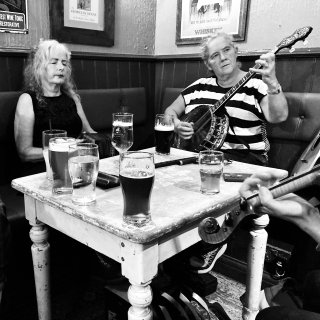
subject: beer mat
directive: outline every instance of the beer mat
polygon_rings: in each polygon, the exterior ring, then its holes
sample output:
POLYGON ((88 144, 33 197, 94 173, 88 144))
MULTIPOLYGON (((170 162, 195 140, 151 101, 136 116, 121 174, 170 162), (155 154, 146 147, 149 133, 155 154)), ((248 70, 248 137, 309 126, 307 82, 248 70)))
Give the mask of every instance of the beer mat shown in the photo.
MULTIPOLYGON (((144 149, 140 151, 150 152, 154 154, 154 160, 156 168, 160 168, 160 167, 173 165, 180 164, 186 164, 183 160, 190 161, 186 163, 192 163, 196 160, 186 160, 189 159, 194 159, 194 157, 198 157, 198 153, 177 149, 172 147, 169 155, 160 155, 155 153, 155 147, 152 148, 144 149), (182 163, 179 162, 181 159, 182 163)), ((114 156, 116 157, 111 157, 100 160, 99 165, 99 172, 105 173, 117 176, 119 176, 119 156, 114 156)))

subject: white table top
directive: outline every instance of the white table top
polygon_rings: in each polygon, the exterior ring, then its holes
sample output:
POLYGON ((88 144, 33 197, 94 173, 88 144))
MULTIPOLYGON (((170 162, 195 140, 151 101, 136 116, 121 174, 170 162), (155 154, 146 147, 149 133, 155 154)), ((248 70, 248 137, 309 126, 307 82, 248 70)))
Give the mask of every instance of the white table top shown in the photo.
MULTIPOLYGON (((48 205, 118 236, 136 243, 149 243, 171 232, 195 223, 199 223, 202 219, 211 215, 216 217, 223 214, 223 209, 238 201, 238 189, 242 183, 221 181, 221 193, 214 195, 203 195, 200 191, 200 176, 197 164, 189 164, 184 166, 174 165, 156 169, 155 181, 151 198, 151 223, 143 227, 128 226, 122 222, 123 203, 121 187, 104 190, 97 188, 97 200, 95 204, 88 206, 78 206, 72 203, 70 195, 57 196, 52 194, 50 181, 46 179, 45 173, 19 178, 12 181, 12 187, 33 198, 48 205)), ((234 162, 224 168, 224 172, 238 172, 253 173, 259 170, 265 170, 264 167, 238 162, 234 162)), ((118 156, 100 160, 100 170, 110 173, 117 169, 118 156)), ((171 157, 178 155, 174 153, 171 157)), ((189 157, 190 153, 184 155, 189 157)), ((279 170, 285 174, 284 170, 279 170)))

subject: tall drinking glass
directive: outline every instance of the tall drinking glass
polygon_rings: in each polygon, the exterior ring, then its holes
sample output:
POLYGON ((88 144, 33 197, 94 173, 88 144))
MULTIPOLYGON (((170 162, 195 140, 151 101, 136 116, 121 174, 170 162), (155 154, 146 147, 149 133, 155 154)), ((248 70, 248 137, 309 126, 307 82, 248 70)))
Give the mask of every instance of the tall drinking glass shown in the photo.
POLYGON ((93 203, 96 199, 96 195, 95 190, 99 167, 99 158, 98 145, 91 143, 78 143, 69 146, 69 155, 68 166, 73 188, 72 200, 75 204, 82 205, 88 205, 93 203))
POLYGON ((49 144, 49 160, 51 167, 53 175, 53 185, 52 190, 53 194, 72 194, 72 183, 69 172, 68 168, 68 164, 69 146, 76 143, 76 139, 69 137, 58 137, 50 139, 49 144))
POLYGON ((137 226, 142 226, 146 224, 151 220, 150 205, 151 192, 153 187, 155 171, 154 158, 153 153, 145 152, 131 152, 120 153, 120 181, 123 197, 124 204, 123 217, 124 222, 137 226))
POLYGON ((129 150, 133 143, 133 114, 129 113, 113 113, 112 134, 112 144, 115 149, 121 154, 129 150))
POLYGON ((223 166, 224 156, 223 152, 219 151, 211 150, 206 150, 204 151, 200 151, 199 156, 199 165, 201 184, 201 192, 208 195, 215 194, 220 192, 220 185, 221 179, 223 172, 223 166))
POLYGON ((48 151, 49 145, 49 141, 51 138, 58 137, 66 137, 67 135, 67 131, 65 130, 54 129, 50 130, 46 130, 42 132, 42 138, 43 154, 45 162, 46 168, 46 173, 47 179, 52 180, 53 180, 51 166, 50 168, 49 157, 49 149, 48 151))
POLYGON ((155 150, 157 154, 161 154, 168 155, 170 154, 170 149, 172 142, 174 134, 174 125, 173 116, 169 115, 161 114, 157 114, 155 118, 155 128, 154 126, 155 134, 155 150))

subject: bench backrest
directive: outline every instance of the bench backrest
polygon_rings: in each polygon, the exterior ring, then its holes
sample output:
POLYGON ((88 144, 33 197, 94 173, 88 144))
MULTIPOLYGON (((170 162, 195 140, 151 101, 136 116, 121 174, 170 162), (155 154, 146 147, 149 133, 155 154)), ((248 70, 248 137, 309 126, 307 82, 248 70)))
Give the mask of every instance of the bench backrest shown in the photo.
POLYGON ((78 94, 80 95, 84 110, 90 124, 96 131, 104 131, 112 128, 112 113, 121 112, 128 112, 134 114, 134 125, 140 125, 145 123, 147 119, 147 108, 145 88, 122 88, 120 89, 96 89, 92 90, 88 89, 82 90, 78 90, 78 94))

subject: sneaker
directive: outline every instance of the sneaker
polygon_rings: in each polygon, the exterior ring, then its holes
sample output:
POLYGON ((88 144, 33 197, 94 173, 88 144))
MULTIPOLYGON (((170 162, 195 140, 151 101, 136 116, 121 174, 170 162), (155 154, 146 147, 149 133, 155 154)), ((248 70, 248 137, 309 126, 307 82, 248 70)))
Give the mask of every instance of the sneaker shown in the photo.
POLYGON ((206 251, 202 254, 197 256, 195 255, 190 257, 189 260, 189 266, 192 272, 199 274, 207 273, 207 272, 211 271, 218 258, 222 256, 226 250, 227 246, 227 242, 223 244, 217 246, 211 245, 211 250, 210 251, 206 251))

